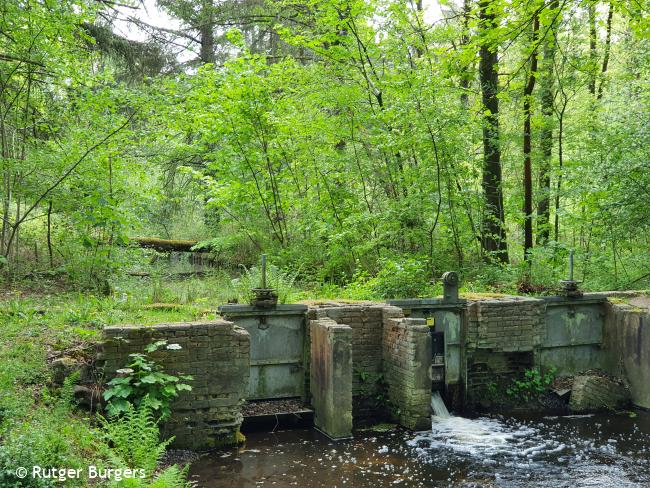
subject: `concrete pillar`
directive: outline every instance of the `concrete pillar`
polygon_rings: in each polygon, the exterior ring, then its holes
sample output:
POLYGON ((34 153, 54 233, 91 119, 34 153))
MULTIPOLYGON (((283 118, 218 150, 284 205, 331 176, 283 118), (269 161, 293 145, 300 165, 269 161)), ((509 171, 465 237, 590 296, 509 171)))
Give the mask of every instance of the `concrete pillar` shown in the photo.
POLYGON ((352 436, 352 329, 348 325, 338 324, 328 317, 310 321, 311 351, 310 380, 310 388, 312 396, 312 405, 315 411, 314 424, 321 431, 333 439, 346 438, 352 436))

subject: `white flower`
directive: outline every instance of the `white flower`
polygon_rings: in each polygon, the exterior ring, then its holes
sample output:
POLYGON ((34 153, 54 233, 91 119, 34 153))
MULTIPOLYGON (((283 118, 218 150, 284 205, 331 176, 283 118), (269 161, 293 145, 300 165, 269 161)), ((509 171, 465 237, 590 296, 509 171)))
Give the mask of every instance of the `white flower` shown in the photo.
POLYGON ((179 350, 183 348, 178 344, 168 344, 166 347, 166 349, 171 350, 179 350))
POLYGON ((118 369, 116 372, 119 374, 130 374, 134 372, 134 370, 130 368, 124 368, 122 369, 118 369))

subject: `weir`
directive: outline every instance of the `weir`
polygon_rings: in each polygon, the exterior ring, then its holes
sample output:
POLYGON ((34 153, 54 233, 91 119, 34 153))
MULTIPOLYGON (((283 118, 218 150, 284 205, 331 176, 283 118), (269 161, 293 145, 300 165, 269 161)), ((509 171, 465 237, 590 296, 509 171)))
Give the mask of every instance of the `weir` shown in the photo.
MULTIPOLYGON (((263 265, 262 281, 251 304, 229 304, 219 307, 223 319, 193 323, 106 327, 98 364, 105 366, 106 381, 127 363, 129 354, 143 351, 147 344, 163 339, 180 344, 179 352, 162 351, 154 356, 169 372, 193 375, 192 392, 184 392, 172 407, 172 417, 164 424, 165 433, 175 436, 177 447, 201 449, 235 442, 245 416, 249 420, 244 427, 269 419, 274 429, 283 418, 293 419, 295 425, 312 424, 334 439, 350 437, 353 428, 371 422, 390 421, 414 431, 430 430, 432 411, 438 420, 451 412, 483 408, 494 385, 522 377, 525 370, 557 368, 559 374, 571 375, 596 367, 628 380, 633 404, 650 409, 650 313, 647 309, 608 301, 609 294, 578 294, 572 281, 565 296, 539 298, 510 296, 459 298, 459 277, 452 272, 443 274, 443 298, 392 300, 387 303, 340 303, 331 301, 291 305, 277 304, 277 293, 268 287, 263 265)), ((587 407, 599 407, 602 380, 583 380, 581 396, 587 407)))

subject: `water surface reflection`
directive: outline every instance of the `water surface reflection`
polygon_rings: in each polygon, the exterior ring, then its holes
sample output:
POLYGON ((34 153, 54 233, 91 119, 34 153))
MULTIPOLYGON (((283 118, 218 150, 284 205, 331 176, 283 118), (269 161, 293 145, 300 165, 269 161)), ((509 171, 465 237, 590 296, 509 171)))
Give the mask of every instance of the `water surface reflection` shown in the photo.
POLYGON ((624 414, 559 417, 527 418, 484 417, 473 419, 454 417, 447 419, 434 418, 432 431, 415 433, 400 430, 383 433, 358 432, 353 440, 334 442, 313 430, 302 430, 249 434, 245 447, 212 453, 192 465, 191 474, 199 488, 302 487, 344 488, 415 487, 457 486, 462 487, 650 487, 650 412, 638 412, 634 418, 624 414))

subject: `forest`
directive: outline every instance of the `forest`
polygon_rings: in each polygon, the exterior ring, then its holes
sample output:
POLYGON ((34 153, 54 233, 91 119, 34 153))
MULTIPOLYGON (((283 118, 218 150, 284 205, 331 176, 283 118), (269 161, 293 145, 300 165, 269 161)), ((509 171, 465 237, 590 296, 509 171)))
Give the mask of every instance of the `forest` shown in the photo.
POLYGON ((649 26, 647 4, 637 1, 479 1, 429 3, 420 1, 228 1, 188 0, 151 2, 7 0, 1 6, 0 71, 2 182, 1 266, 4 283, 51 279, 76 289, 101 288, 152 259, 132 243, 134 236, 193 241, 223 269, 238 270, 255 264, 262 252, 270 254, 273 263, 310 287, 365 288, 370 294, 390 296, 394 281, 419 281, 411 294, 452 268, 477 289, 548 290, 566 275, 567 250, 575 248, 577 276, 589 289, 639 288, 650 281, 648 227, 649 26), (164 16, 161 26, 148 22, 152 11, 164 16))
MULTIPOLYGON (((260 286, 260 254, 268 255, 270 283, 283 303, 322 299, 361 300, 432 297, 442 294, 441 274, 457 271, 463 296, 514 294, 553 295, 567 276, 569 254, 575 256, 575 277, 586 291, 650 289, 650 1, 635 0, 1 0, 0 5, 0 173, 0 487, 61 487, 53 478, 19 477, 17 466, 85 467, 90 461, 101 468, 143 467, 147 476, 137 480, 99 480, 91 486, 188 488, 186 460, 169 457, 158 427, 172 398, 191 387, 139 354, 123 373, 131 382, 135 369, 155 385, 136 390, 117 381, 101 397, 76 383, 65 361, 90 363, 104 326, 125 323, 145 325, 213 318, 220 304, 250 300, 250 289, 260 286), (95 416, 97 405, 119 394, 137 396, 135 405, 123 401, 117 415, 95 416), (86 411, 75 407, 80 395, 90 398, 86 411), (151 404, 152 391, 165 395, 151 404)), ((85 481, 67 477, 67 486, 88 486, 85 481)), ((154 342, 148 352, 167 347, 154 342)))

